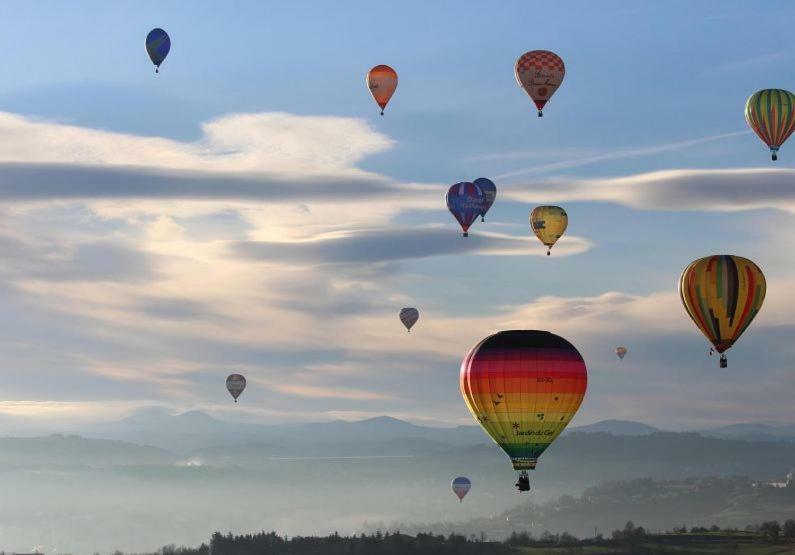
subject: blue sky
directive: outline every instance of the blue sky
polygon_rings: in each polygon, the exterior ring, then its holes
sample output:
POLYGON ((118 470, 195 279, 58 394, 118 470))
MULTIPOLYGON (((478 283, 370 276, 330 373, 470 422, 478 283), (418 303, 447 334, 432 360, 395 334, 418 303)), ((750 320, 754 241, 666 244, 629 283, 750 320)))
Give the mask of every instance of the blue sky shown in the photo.
POLYGON ((0 342, 0 414, 33 422, 102 420, 153 404, 254 421, 314 420, 390 414, 419 422, 464 423, 470 419, 457 393, 457 366, 472 343, 506 326, 545 328, 565 335, 579 347, 588 362, 592 385, 577 422, 626 417, 676 429, 743 421, 795 421, 789 405, 792 318, 787 294, 794 281, 791 238, 795 152, 785 146, 776 165, 742 119, 745 98, 762 87, 794 88, 790 42, 794 6, 786 2, 561 2, 539 7, 525 2, 286 3, 140 2, 5 2, 0 7, 4 76, 0 84, 0 254, 0 318, 6 331, 0 342), (719 252, 749 256, 768 276, 768 301, 756 323, 731 352, 729 371, 719 372, 704 340, 680 307, 675 288, 680 269, 695 258, 719 252), (553 49, 566 61, 566 79, 540 118, 512 75, 515 58, 530 49, 553 49), (486 224, 475 223, 469 243, 461 238, 442 200, 447 185, 481 176, 494 178, 500 192, 486 224), (533 205, 563 204, 571 217, 567 236, 548 259, 526 225, 533 205), (382 119, 364 84, 364 72, 380 62, 392 65, 401 76, 397 92, 382 119), (157 76, 144 52, 143 37, 155 25, 168 30, 174 46, 157 76), (246 374, 250 384, 239 407, 229 407, 222 381, 232 370, 246 374), (423 314, 412 336, 402 333, 396 316, 401 306, 417 306, 423 314), (612 353, 616 344, 627 344, 631 353, 620 366, 612 353))

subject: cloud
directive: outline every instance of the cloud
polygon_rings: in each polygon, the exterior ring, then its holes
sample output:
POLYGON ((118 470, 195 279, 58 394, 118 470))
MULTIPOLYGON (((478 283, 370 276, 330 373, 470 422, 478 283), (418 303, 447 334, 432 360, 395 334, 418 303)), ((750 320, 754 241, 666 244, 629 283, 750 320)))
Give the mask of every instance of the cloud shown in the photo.
POLYGON ((389 399, 388 395, 371 391, 339 388, 331 386, 324 387, 295 384, 270 384, 270 388, 284 394, 313 399, 343 399, 365 401, 389 399))
MULTIPOLYGON (((472 232, 468 238, 460 237, 460 232, 452 226, 443 227, 375 229, 357 230, 320 235, 310 240, 285 242, 251 241, 233 243, 230 247, 231 252, 246 259, 294 264, 351 264, 374 263, 468 253, 478 255, 512 256, 545 255, 547 250, 540 248, 536 238, 528 235, 523 237, 489 232, 472 232)), ((555 248, 557 255, 564 256, 582 253, 591 248, 591 243, 585 239, 577 237, 564 237, 555 248)))
POLYGON ((541 202, 589 201, 618 203, 638 210, 705 211, 739 211, 769 208, 795 213, 795 169, 748 168, 744 169, 688 169, 659 171, 616 178, 570 181, 548 180, 504 187, 501 191, 503 198, 530 203, 541 202))
POLYGON ((783 51, 771 52, 741 59, 734 60, 720 64, 706 70, 707 73, 720 72, 725 72, 754 69, 774 63, 786 61, 788 55, 783 51))
MULTIPOLYGON (((716 142, 749 134, 750 130, 715 135, 694 139, 641 147, 609 149, 598 151, 591 149, 574 149, 572 158, 544 164, 538 164, 529 168, 516 170, 498 175, 494 179, 508 179, 521 176, 553 172, 559 170, 585 166, 603 162, 645 156, 688 148, 699 145, 716 142)), ((525 159, 529 156, 538 155, 536 151, 524 151, 480 157, 482 159, 503 159, 520 158, 525 159)), ((546 158, 561 154, 560 151, 545 153, 546 158)))
POLYGON ((0 162, 11 163, 96 165, 103 166, 137 166, 152 169, 188 170, 235 173, 265 172, 284 173, 300 170, 302 174, 332 172, 364 173, 355 169, 354 165, 366 156, 390 148, 394 142, 373 130, 364 120, 329 116, 300 116, 284 113, 230 114, 201 124, 202 134, 197 141, 183 142, 163 138, 136 136, 37 120, 9 113, 0 112, 0 133, 5 139, 0 147, 0 162))

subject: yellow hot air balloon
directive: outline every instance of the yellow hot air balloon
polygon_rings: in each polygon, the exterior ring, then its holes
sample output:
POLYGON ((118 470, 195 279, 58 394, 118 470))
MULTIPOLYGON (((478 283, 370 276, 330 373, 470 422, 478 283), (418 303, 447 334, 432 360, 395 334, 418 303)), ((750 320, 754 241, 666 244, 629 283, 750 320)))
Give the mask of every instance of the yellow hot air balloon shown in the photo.
POLYGON ((713 255, 696 260, 685 268, 679 280, 679 293, 685 309, 695 323, 720 355, 720 368, 726 368, 727 362, 724 351, 730 348, 750 324, 762 306, 766 291, 766 280, 760 268, 749 259, 732 255, 713 255))
POLYGON ((542 243, 548 247, 547 255, 549 255, 552 247, 556 242, 564 233, 568 224, 568 217, 564 209, 557 206, 538 206, 532 210, 529 219, 532 230, 542 243))

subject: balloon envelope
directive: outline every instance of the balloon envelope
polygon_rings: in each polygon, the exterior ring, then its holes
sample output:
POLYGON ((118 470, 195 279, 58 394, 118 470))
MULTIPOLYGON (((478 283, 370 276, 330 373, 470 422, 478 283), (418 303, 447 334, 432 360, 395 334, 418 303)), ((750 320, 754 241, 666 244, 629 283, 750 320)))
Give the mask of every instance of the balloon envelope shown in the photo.
POLYGON ((162 63, 164 61, 170 50, 171 43, 169 35, 164 30, 159 28, 156 28, 149 32, 146 38, 146 50, 153 64, 158 68, 162 63))
POLYGON ((381 109, 381 113, 383 116, 383 111, 396 90, 398 79, 397 73, 389 65, 377 65, 368 72, 366 78, 367 85, 374 99, 381 109))
POLYGON ((615 352, 618 357, 622 360, 626 355, 628 351, 629 350, 625 347, 621 346, 617 347, 616 346, 615 352))
POLYGON ((795 95, 788 91, 780 89, 765 89, 754 94, 747 100, 745 108, 745 117, 748 124, 759 137, 771 150, 773 160, 777 159, 777 152, 781 146, 795 130, 795 95))
POLYGON ((240 395, 244 390, 246 386, 246 381, 244 376, 240 374, 232 374, 227 377, 226 382, 226 386, 229 392, 233 397, 236 402, 240 395))
POLYGON ((713 255, 696 260, 686 267, 682 273, 679 282, 679 293, 685 309, 693 321, 712 344, 718 353, 722 353, 731 347, 750 324, 762 306, 766 291, 766 280, 760 268, 749 259, 732 255, 713 255))
POLYGON ((409 331, 418 320, 419 316, 419 312, 416 308, 410 307, 402 308, 399 315, 400 320, 409 331))
POLYGON ((568 224, 568 216, 564 209, 557 206, 540 206, 533 209, 530 215, 529 219, 532 230, 541 242, 548 247, 548 255, 552 247, 556 242, 564 233, 568 224))
POLYGON ((446 202, 449 210, 460 224, 465 236, 468 236, 468 230, 472 223, 483 213, 485 204, 485 197, 483 192, 476 184, 469 182, 460 182, 450 187, 446 195, 446 202))
POLYGON ((553 52, 542 50, 528 51, 518 58, 515 67, 515 75, 517 82, 533 100, 538 110, 538 115, 542 116, 542 109, 561 84, 565 74, 565 67, 562 59, 553 52))
POLYGON ((496 198, 496 186, 490 179, 481 177, 476 179, 473 183, 480 188, 484 196, 484 209, 480 216, 483 218, 493 204, 496 198))
POLYGON ((461 502, 471 488, 471 482, 468 478, 464 477, 457 477, 452 480, 451 486, 453 491, 461 502))
POLYGON ((546 331, 524 330, 501 331, 484 339, 471 350, 462 363, 460 374, 460 389, 470 411, 483 428, 510 458, 515 470, 534 469, 540 456, 570 422, 582 402, 587 386, 587 369, 580 354, 573 345, 563 338, 546 331))

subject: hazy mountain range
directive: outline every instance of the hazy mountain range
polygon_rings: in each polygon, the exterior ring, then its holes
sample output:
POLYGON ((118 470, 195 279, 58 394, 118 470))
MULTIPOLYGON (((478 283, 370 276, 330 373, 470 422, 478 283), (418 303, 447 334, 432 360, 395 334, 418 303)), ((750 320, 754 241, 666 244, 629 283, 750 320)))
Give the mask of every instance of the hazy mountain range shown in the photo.
POLYGON ((669 530, 679 526, 706 527, 716 524, 724 528, 743 528, 750 524, 757 524, 767 520, 783 521, 795 516, 795 485, 784 488, 775 487, 741 477, 725 478, 706 478, 657 481, 646 479, 609 482, 587 489, 579 497, 565 496, 543 503, 534 502, 530 499, 498 515, 458 522, 427 524, 395 523, 368 523, 364 531, 385 530, 400 530, 410 534, 430 531, 442 534, 484 532, 490 537, 496 539, 508 537, 513 531, 527 531, 538 537, 545 529, 554 533, 570 532, 580 537, 592 537, 595 531, 609 537, 612 530, 622 528, 628 520, 652 532, 669 530))
MULTIPOLYGON (((3 535, 15 541, 3 547, 23 550, 32 545, 73 552, 151 551, 167 543, 197 545, 213 530, 243 532, 273 529, 286 534, 353 533, 366 522, 474 522, 485 517, 496 518, 528 500, 541 507, 565 494, 577 499, 589 488, 608 481, 649 478, 657 480, 742 476, 761 481, 781 481, 795 465, 795 443, 785 428, 748 425, 698 432, 666 432, 638 422, 606 421, 570 430, 550 447, 531 476, 533 491, 526 497, 514 491, 515 474, 504 454, 475 426, 440 428, 419 426, 389 417, 295 425, 259 425, 222 421, 196 410, 176 415, 165 409, 148 409, 124 419, 86 429, 79 435, 47 435, 0 438, 0 490, 5 492, 0 514, 3 535), (451 478, 465 474, 474 484, 463 504, 450 491, 451 478), (36 523, 47 521, 46 531, 36 523), (749 436, 767 441, 748 441, 749 436), (134 532, 146 528, 145 536, 134 532)), ((583 520, 570 522, 591 522, 595 513, 587 513, 583 520)))

